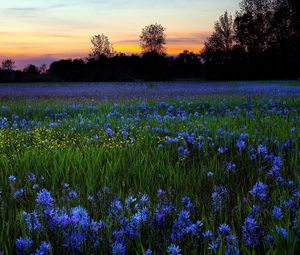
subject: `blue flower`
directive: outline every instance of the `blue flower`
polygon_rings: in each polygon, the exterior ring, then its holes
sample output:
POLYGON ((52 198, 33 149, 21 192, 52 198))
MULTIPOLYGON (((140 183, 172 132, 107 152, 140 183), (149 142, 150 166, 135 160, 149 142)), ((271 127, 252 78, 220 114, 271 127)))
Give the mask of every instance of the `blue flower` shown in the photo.
POLYGON ((210 230, 207 231, 203 233, 203 237, 206 241, 210 241, 211 240, 213 236, 213 232, 210 230))
POLYGON ((195 207, 194 206, 191 202, 189 198, 190 197, 185 196, 187 197, 183 197, 182 199, 182 203, 185 208, 191 212, 193 211, 195 207))
POLYGON ((188 211, 184 210, 182 210, 179 214, 177 219, 174 222, 171 234, 171 239, 172 241, 176 241, 182 238, 186 233, 186 228, 191 224, 190 215, 188 211))
POLYGON ((208 177, 210 178, 214 176, 214 173, 210 171, 207 173, 207 177, 208 177))
POLYGON ((229 226, 227 224, 223 224, 219 226, 219 231, 222 236, 225 236, 229 234, 231 230, 229 226))
POLYGON ((255 219, 250 216, 248 216, 245 220, 242 227, 242 235, 244 239, 247 246, 248 247, 254 246, 257 247, 259 243, 259 238, 258 234, 259 228, 255 220, 255 219))
POLYGON ((240 139, 238 139, 236 143, 236 145, 240 152, 241 152, 245 149, 246 145, 245 147, 245 141, 244 141, 240 139))
POLYGON ((74 232, 72 233, 66 237, 65 241, 63 245, 63 247, 67 249, 70 254, 74 254, 81 253, 82 251, 82 245, 86 239, 82 232, 74 232))
POLYGON ((288 234, 286 229, 278 226, 276 226, 276 232, 280 235, 285 239, 287 239, 288 234))
POLYGON ((52 197, 50 192, 45 189, 41 190, 37 195, 37 197, 36 201, 39 206, 42 206, 46 208, 49 207, 53 207, 54 203, 54 199, 52 197))
POLYGON ((222 186, 214 186, 214 191, 212 194, 212 204, 214 213, 216 213, 223 209, 227 199, 228 195, 228 193, 227 188, 226 188, 222 186))
POLYGON ((126 253, 126 248, 124 244, 120 242, 114 242, 112 246, 112 254, 115 255, 125 255, 126 253))
POLYGON ((74 190, 73 190, 69 192, 69 198, 72 200, 77 198, 77 192, 74 190))
POLYGON ((16 177, 14 176, 9 176, 9 182, 12 186, 15 182, 16 180, 16 177))
POLYGON ((236 170, 236 164, 232 162, 229 162, 225 164, 225 166, 227 170, 227 171, 231 172, 235 172, 236 170))
POLYGON ((184 158, 188 156, 189 152, 185 147, 181 146, 179 147, 178 148, 178 153, 180 158, 184 158))
POLYGON ((114 135, 114 131, 110 128, 106 128, 106 134, 110 137, 112 137, 114 135))
POLYGON ((280 207, 274 206, 273 208, 272 217, 277 220, 281 220, 283 217, 282 212, 280 207))
POLYGON ((32 182, 35 182, 36 181, 36 177, 34 173, 30 173, 27 177, 28 180, 32 182))
POLYGON ((224 154, 227 150, 228 152, 228 147, 224 146, 222 146, 218 148, 218 153, 220 154, 224 154))
POLYGON ((30 232, 34 232, 41 229, 42 226, 40 222, 39 221, 38 215, 34 210, 31 214, 24 211, 23 214, 23 218, 26 223, 27 227, 28 228, 30 232))
POLYGON ((49 243, 46 242, 42 242, 40 246, 38 248, 35 253, 35 255, 49 255, 50 253, 50 247, 51 247, 49 243))
POLYGON ((261 182, 257 182, 254 186, 252 190, 251 189, 250 194, 256 199, 262 200, 262 201, 266 200, 267 196, 267 185, 265 185, 265 184, 261 182))
POLYGON ((181 255, 181 249, 179 248, 180 247, 174 244, 171 244, 168 248, 167 250, 168 254, 173 255, 181 255))
POLYGON ((21 189, 17 189, 14 193, 14 195, 13 195, 16 200, 18 200, 22 198, 25 194, 26 193, 26 189, 24 188, 19 188, 21 189))
POLYGON ((31 241, 28 237, 24 238, 26 239, 20 238, 16 240, 16 245, 17 253, 20 254, 28 254, 30 252, 32 244, 32 239, 31 241))
POLYGON ((274 243, 274 239, 272 235, 268 234, 265 238, 265 243, 268 245, 272 245, 274 243))
POLYGON ((151 255, 152 253, 153 252, 149 249, 148 248, 144 254, 145 255, 151 255))
POLYGON ((90 218, 86 210, 83 208, 79 206, 78 207, 72 208, 71 213, 71 217, 75 224, 80 226, 80 229, 84 231, 88 229, 90 218))
POLYGON ((265 156, 268 152, 267 148, 263 145, 260 144, 258 147, 257 151, 259 155, 265 156))

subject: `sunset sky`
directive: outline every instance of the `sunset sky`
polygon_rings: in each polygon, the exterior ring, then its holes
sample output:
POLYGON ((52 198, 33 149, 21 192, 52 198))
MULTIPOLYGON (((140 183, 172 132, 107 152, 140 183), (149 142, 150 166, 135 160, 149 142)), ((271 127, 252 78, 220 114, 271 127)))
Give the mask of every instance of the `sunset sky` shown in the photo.
POLYGON ((57 59, 83 57, 88 55, 90 48, 90 39, 92 35, 103 33, 109 37, 116 51, 127 53, 139 53, 139 35, 143 27, 152 23, 161 23, 167 30, 167 49, 169 54, 176 54, 186 49, 199 53, 205 39, 212 31, 214 23, 226 9, 233 13, 238 9, 239 0, 49 0, 45 1, 37 0, 0 0, 0 13, 1 17, 0 28, 0 60, 7 58, 13 58, 16 62, 18 67, 21 68, 30 63, 38 65, 44 63, 48 64, 57 59))

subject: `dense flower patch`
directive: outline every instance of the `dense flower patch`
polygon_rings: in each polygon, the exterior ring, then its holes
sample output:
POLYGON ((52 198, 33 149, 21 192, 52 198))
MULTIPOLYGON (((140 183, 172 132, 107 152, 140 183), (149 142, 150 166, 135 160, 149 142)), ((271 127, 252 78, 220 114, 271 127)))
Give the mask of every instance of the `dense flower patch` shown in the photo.
POLYGON ((0 123, 0 168, 5 170, 1 199, 1 228, 7 231, 0 241, 0 251, 10 251, 19 254, 221 254, 285 253, 296 254, 300 251, 300 209, 299 100, 271 100, 211 99, 211 100, 104 105, 90 104, 30 105, 20 109, 14 105, 2 106, 0 123))

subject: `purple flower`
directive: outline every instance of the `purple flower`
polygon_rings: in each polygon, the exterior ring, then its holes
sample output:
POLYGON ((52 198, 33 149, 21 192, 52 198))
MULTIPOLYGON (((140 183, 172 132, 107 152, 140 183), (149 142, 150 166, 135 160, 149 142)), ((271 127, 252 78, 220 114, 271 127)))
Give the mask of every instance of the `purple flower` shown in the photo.
POLYGON ((244 141, 240 139, 238 139, 236 143, 236 145, 238 148, 240 152, 244 150, 245 148, 245 141, 244 141))
POLYGON ((210 230, 207 231, 203 233, 203 237, 206 241, 210 241, 211 240, 213 236, 213 232, 210 230))
POLYGON ((259 243, 259 239, 258 232, 259 228, 255 220, 255 219, 250 216, 248 216, 244 222, 242 228, 242 235, 246 244, 246 246, 250 248, 252 246, 257 247, 259 243))
POLYGON ((112 254, 115 255, 125 255, 126 253, 126 249, 125 245, 121 242, 114 242, 112 246, 112 254))
POLYGON ((17 255, 18 254, 26 254, 30 252, 32 244, 32 242, 27 236, 25 239, 21 238, 17 239, 16 244, 17 255))
POLYGON ((41 190, 38 194, 36 201, 39 206, 42 206, 46 208, 49 207, 53 207, 54 203, 54 199, 52 197, 50 192, 45 189, 41 190))
POLYGON ((178 146, 178 151, 179 157, 184 158, 188 156, 189 152, 185 147, 181 146, 179 148, 178 146))
POLYGON ((252 190, 251 189, 250 194, 256 199, 262 200, 262 201, 266 200, 267 196, 267 185, 265 185, 265 184, 261 182, 257 182, 254 186, 252 190))
POLYGON ((219 226, 219 231, 222 236, 225 236, 229 234, 231 230, 229 226, 227 224, 223 224, 219 226))
POLYGON ((167 250, 168 254, 173 255, 181 255, 181 250, 178 245, 177 247, 175 244, 171 244, 168 248, 167 250))
POLYGON ((72 200, 77 198, 77 192, 73 190, 69 192, 69 198, 72 200))
POLYGON ((278 226, 276 226, 276 232, 280 235, 285 239, 287 239, 288 234, 286 229, 278 226))
POLYGON ((235 172, 236 170, 236 164, 232 162, 229 162, 225 164, 225 166, 228 172, 235 172))
POLYGON ((282 212, 280 207, 274 206, 273 208, 272 217, 277 220, 281 220, 283 217, 282 212))
POLYGON ((214 187, 214 191, 212 194, 212 204, 214 213, 216 213, 223 209, 226 202, 228 196, 228 192, 227 188, 226 188, 222 186, 216 186, 214 187))
POLYGON ((187 197, 183 197, 182 199, 182 203, 185 208, 191 212, 193 211, 195 207, 194 206, 191 202, 189 198, 190 197, 185 196, 187 197))
POLYGON ((24 188, 19 188, 21 189, 17 189, 14 193, 13 197, 17 200, 21 199, 25 194, 26 193, 26 189, 24 188))
POLYGON ((210 178, 214 176, 214 173, 210 171, 207 173, 207 177, 208 177, 210 178))
POLYGON ((16 177, 14 176, 9 176, 9 182, 12 186, 15 182, 16 180, 16 177))
POLYGON ((149 249, 148 248, 144 254, 145 255, 151 255, 152 253, 153 252, 149 249))
POLYGON ((35 255, 49 255, 50 253, 50 247, 51 247, 49 243, 46 242, 42 242, 40 246, 38 248, 35 253, 35 255))
POLYGON ((31 233, 32 232, 42 229, 40 228, 42 227, 39 221, 38 215, 34 210, 31 214, 24 211, 23 214, 23 218, 26 223, 27 227, 31 233))
POLYGON ((218 153, 220 154, 224 154, 227 150, 228 152, 228 147, 224 146, 222 146, 218 148, 218 153))
POLYGON ((114 135, 114 131, 110 128, 106 128, 106 134, 110 137, 112 137, 114 135))
POLYGON ((267 148, 263 145, 260 144, 258 147, 257 151, 259 155, 265 156, 268 152, 267 148))
POLYGON ((35 182, 36 181, 36 177, 34 173, 30 173, 27 177, 28 180, 32 182, 35 182))

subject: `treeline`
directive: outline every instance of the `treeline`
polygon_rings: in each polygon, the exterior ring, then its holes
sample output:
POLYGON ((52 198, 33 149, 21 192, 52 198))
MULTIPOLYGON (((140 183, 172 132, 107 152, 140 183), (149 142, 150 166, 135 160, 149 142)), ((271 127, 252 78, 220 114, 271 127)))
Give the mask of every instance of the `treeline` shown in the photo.
POLYGON ((144 28, 140 36, 140 45, 142 51, 140 55, 127 55, 115 52, 108 38, 103 34, 92 37, 91 42, 92 46, 89 56, 84 59, 72 59, 55 61, 47 68, 30 65, 22 71, 14 71, 14 62, 10 60, 3 60, 0 75, 0 82, 53 81, 121 81, 154 80, 197 79, 225 80, 254 79, 295 79, 300 77, 300 0, 243 0, 240 4, 240 10, 233 16, 226 11, 215 24, 213 34, 206 40, 202 53, 196 53, 185 51, 175 57, 166 55, 166 39, 165 28, 159 24, 153 24, 144 28))
POLYGON ((234 18, 226 11, 215 24, 215 31, 205 43, 203 58, 205 61, 205 73, 206 77, 214 79, 282 79, 291 78, 300 78, 300 0, 243 0, 240 4, 240 9, 236 14, 234 18))

